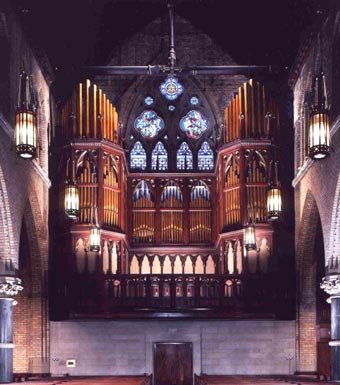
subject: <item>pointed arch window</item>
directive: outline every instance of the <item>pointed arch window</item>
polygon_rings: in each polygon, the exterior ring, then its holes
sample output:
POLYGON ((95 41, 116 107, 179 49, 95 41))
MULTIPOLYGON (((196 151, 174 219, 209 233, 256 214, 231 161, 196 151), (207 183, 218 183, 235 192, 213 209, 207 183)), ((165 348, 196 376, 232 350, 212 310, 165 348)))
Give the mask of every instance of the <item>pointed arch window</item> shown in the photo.
POLYGON ((213 152, 209 145, 207 141, 204 141, 201 146, 201 147, 198 152, 198 169, 201 170, 213 170, 214 166, 214 157, 213 152))
POLYGON ((177 169, 180 170, 189 170, 193 169, 193 156, 191 151, 187 143, 183 142, 177 152, 177 169))
POLYGON ((137 141, 134 145, 131 151, 130 158, 130 168, 133 169, 138 169, 145 170, 146 168, 146 152, 141 143, 142 142, 137 141))
POLYGON ((168 170, 168 155, 166 150, 162 142, 158 141, 160 142, 157 142, 153 151, 152 152, 151 166, 152 170, 168 170))

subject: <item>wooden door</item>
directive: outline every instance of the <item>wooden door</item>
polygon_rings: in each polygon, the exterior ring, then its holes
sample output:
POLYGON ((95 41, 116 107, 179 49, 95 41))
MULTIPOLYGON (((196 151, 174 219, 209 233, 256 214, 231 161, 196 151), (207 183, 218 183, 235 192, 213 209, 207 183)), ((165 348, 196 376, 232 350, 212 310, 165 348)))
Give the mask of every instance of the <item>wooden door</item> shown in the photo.
POLYGON ((158 342, 154 344, 154 380, 153 385, 193 385, 193 368, 192 347, 192 343, 186 342, 158 342))

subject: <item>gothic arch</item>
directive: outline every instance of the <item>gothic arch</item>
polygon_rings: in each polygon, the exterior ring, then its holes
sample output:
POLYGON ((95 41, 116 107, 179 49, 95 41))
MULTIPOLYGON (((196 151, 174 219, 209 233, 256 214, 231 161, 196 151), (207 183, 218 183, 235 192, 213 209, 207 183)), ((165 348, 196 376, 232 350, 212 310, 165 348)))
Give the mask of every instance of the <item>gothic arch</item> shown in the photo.
POLYGON ((317 343, 316 318, 316 287, 317 283, 316 274, 317 257, 314 252, 314 247, 317 234, 316 233, 318 222, 320 218, 316 201, 312 193, 308 191, 306 196, 298 233, 297 244, 296 264, 297 276, 297 345, 296 347, 297 371, 316 371, 317 343))
POLYGON ((339 257, 339 253, 340 239, 340 173, 338 177, 335 193, 332 211, 331 220, 331 225, 329 239, 329 246, 325 253, 325 264, 327 265, 329 260, 332 256, 339 257))
POLYGON ((3 171, 0 166, 0 230, 3 235, 0 241, 0 262, 12 262, 17 269, 18 265, 18 255, 15 241, 14 240, 12 217, 10 210, 10 205, 8 193, 3 171))

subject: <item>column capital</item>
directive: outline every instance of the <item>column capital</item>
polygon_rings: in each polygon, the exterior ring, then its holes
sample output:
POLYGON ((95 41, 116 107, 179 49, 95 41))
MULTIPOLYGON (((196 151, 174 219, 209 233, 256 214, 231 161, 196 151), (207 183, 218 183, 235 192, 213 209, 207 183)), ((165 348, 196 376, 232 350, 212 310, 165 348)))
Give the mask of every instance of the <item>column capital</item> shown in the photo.
POLYGON ((21 284, 21 279, 15 276, 5 275, 0 275, 0 298, 12 297, 13 296, 17 295, 19 291, 23 290, 23 286, 21 284))
POLYGON ((322 289, 328 294, 332 297, 336 297, 340 296, 340 273, 335 273, 337 274, 329 274, 324 277, 323 278, 320 287, 322 289))

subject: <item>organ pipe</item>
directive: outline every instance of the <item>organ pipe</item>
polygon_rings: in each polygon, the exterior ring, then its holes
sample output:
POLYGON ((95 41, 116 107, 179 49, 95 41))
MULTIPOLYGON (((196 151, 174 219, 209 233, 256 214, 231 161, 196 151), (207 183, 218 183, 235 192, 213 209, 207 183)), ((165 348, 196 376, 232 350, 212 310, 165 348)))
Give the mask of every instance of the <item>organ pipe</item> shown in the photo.
POLYGON ((226 143, 239 139, 258 138, 271 139, 273 136, 276 137, 279 122, 278 117, 278 108, 268 96, 265 91, 265 87, 255 80, 251 79, 238 89, 238 93, 225 110, 225 131, 223 137, 226 143), (269 114, 276 119, 271 120, 272 127, 268 128, 266 115, 269 114))
POLYGON ((96 85, 91 83, 90 80, 86 80, 82 83, 78 84, 77 89, 63 108, 62 113, 62 135, 65 140, 71 140, 75 138, 86 139, 105 139, 117 144, 118 136, 118 119, 116 109, 111 103, 101 89, 99 89, 96 85))

